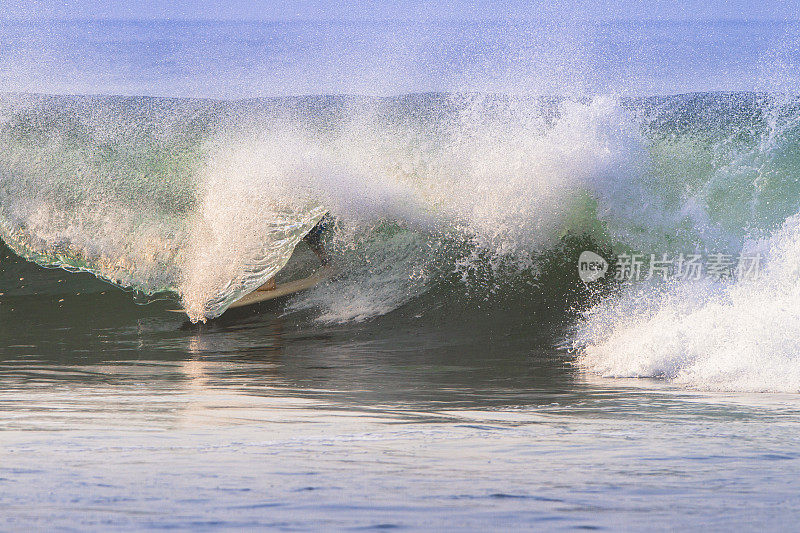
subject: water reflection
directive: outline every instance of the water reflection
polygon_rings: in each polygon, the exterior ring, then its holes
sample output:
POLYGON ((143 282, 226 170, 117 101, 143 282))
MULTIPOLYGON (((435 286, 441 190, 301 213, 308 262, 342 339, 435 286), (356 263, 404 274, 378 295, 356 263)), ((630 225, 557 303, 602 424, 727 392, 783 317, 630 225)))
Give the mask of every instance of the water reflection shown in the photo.
MULTIPOLYGON (((489 327, 480 315, 430 322, 415 316, 389 316, 364 324, 324 325, 302 316, 286 315, 279 304, 206 325, 186 327, 182 318, 161 311, 171 304, 158 303, 143 307, 133 305, 126 296, 82 296, 85 313, 47 312, 42 302, 16 301, 13 313, 0 306, 4 344, 0 349, 0 381, 8 414, 29 400, 33 390, 43 402, 84 413, 77 399, 89 395, 104 396, 93 408, 107 411, 112 418, 138 404, 140 424, 203 425, 248 418, 236 409, 268 408, 281 402, 298 402, 318 410, 347 410, 391 417, 404 416, 411 420, 442 420, 456 412, 498 412, 535 414, 566 414, 593 417, 662 417, 666 408, 675 416, 696 416, 699 401, 710 416, 747 416, 765 406, 731 409, 727 406, 741 395, 702 394, 676 389, 653 380, 604 380, 576 373, 567 354, 556 350, 558 328, 528 328, 496 320, 489 327)), ((786 409, 772 404, 768 410, 796 415, 794 403, 788 400, 786 409)))

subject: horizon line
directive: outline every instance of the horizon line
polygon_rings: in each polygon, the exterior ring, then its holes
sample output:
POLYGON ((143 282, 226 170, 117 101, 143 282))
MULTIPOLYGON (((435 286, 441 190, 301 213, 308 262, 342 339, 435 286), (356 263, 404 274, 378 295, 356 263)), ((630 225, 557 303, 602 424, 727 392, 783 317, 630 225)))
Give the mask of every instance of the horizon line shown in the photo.
MULTIPOLYGON (((68 17, 37 17, 10 17, 0 18, 0 23, 9 22, 13 23, 56 22, 66 23, 89 22, 122 22, 133 23, 156 22, 213 23, 364 23, 372 24, 391 23, 409 24, 486 23, 552 23, 552 19, 544 18, 523 17, 452 18, 419 19, 409 18, 296 18, 243 18, 223 17, 217 18, 195 17, 68 17)), ((800 23, 800 18, 738 17, 712 17, 690 18, 680 17, 664 18, 589 17, 582 19, 559 21, 560 25, 580 22, 607 23, 703 23, 800 23)))

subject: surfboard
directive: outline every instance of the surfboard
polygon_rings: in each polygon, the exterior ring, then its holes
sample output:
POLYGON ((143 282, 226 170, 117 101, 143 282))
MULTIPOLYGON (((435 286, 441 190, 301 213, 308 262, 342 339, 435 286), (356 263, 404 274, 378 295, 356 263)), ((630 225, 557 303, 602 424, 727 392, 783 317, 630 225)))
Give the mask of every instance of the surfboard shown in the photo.
MULTIPOLYGON (((331 266, 321 268, 308 277, 280 284, 271 290, 265 289, 266 284, 252 292, 247 294, 229 306, 228 309, 236 308, 255 304, 290 295, 300 291, 308 289, 329 278, 333 275, 334 270, 331 266)), ((168 311, 172 312, 185 313, 184 309, 177 309, 168 311)))
POLYGON ((275 289, 267 290, 263 286, 244 296, 229 306, 228 309, 235 308, 262 302, 289 295, 310 288, 331 277, 334 270, 330 267, 325 267, 316 271, 315 273, 308 277, 277 285, 275 289))

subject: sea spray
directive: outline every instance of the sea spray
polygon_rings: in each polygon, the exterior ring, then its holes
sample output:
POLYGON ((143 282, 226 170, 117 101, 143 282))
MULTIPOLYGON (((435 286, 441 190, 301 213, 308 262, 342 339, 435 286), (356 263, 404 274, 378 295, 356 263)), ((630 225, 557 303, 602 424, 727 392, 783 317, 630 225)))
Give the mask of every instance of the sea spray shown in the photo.
MULTIPOLYGON (((285 265, 298 241, 326 211, 340 222, 335 244, 345 255, 370 239, 375 229, 388 222, 416 235, 389 242, 377 255, 422 273, 430 259, 436 264, 436 242, 460 241, 471 251, 451 267, 466 273, 477 263, 499 264, 512 258, 522 269, 535 269, 534 256, 553 246, 572 222, 587 220, 580 213, 594 213, 595 192, 612 182, 634 184, 643 150, 637 128, 618 101, 602 98, 579 102, 449 95, 422 95, 401 100, 360 98, 227 102, 108 98, 11 97, 2 137, 7 149, 2 175, 4 240, 21 254, 43 264, 87 270, 118 284, 149 294, 170 291, 178 295, 193 321, 219 316, 231 302, 270 278, 285 265)), ((380 290, 388 294, 372 313, 356 313, 361 319, 390 311, 425 288, 400 282, 412 275, 398 271, 380 290)), ((363 271, 356 262, 370 257, 345 257, 350 276, 363 271)), ((360 290, 368 299, 377 278, 362 278, 360 290)))
MULTIPOLYGON (((698 173, 685 176, 685 205, 680 209, 694 221, 695 237, 683 251, 703 254, 706 258, 721 254, 733 260, 731 275, 718 280, 704 272, 700 280, 673 275, 666 283, 652 280, 630 286, 618 297, 612 297, 588 311, 576 327, 573 343, 578 352, 577 365, 588 371, 615 377, 657 377, 692 387, 706 389, 797 392, 800 388, 798 367, 800 312, 800 251, 800 215, 795 214, 800 206, 798 151, 798 102, 796 97, 755 95, 742 95, 727 99, 695 98, 693 114, 681 114, 692 119, 673 129, 690 136, 706 169, 698 176, 706 178, 693 184, 698 173), (736 258, 750 258, 758 262, 745 276, 737 271, 736 258), (702 126, 703 116, 720 122, 719 130, 702 126), (710 100, 714 107, 696 105, 699 100, 710 100), (717 161, 707 159, 705 154, 714 153, 717 161), (697 224, 699 211, 704 224, 697 224)), ((656 247, 656 251, 677 250, 676 245, 656 247)), ((679 141, 671 140, 672 150, 679 141)))
POLYGON ((715 281, 707 279, 648 285, 629 288, 620 299, 612 298, 589 311, 579 325, 575 337, 575 346, 579 348, 578 365, 586 370, 611 377, 656 377, 696 388, 731 390, 797 392, 800 388, 800 286, 800 216, 793 216, 767 242, 751 243, 749 254, 763 254, 764 264, 757 277, 715 281))
POLYGON ((584 234, 615 249, 659 253, 700 249, 736 252, 748 238, 769 233, 796 210, 797 100, 749 94, 701 95, 646 99, 591 98, 574 100, 473 95, 425 94, 395 98, 315 97, 227 102, 144 98, 8 96, 3 98, 0 222, 4 241, 19 254, 45 265, 84 270, 149 295, 176 294, 194 321, 219 316, 231 302, 270 278, 285 265, 303 234, 327 211, 338 223, 328 244, 341 268, 338 280, 295 301, 294 307, 314 308, 328 321, 363 320, 396 310, 454 274, 463 286, 455 291, 492 299, 522 271, 531 295, 544 293, 536 278, 543 258, 568 234, 584 234), (342 310, 342 300, 362 303, 342 310))

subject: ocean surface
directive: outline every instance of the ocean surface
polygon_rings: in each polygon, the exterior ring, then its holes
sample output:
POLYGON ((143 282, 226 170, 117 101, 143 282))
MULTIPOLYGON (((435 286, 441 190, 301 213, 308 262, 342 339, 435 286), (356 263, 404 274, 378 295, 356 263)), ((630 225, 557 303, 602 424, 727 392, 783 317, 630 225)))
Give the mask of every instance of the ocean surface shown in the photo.
POLYGON ((501 23, 279 23, 29 21, 0 23, 0 530, 436 529, 792 530, 800 518, 800 92, 800 24, 795 22, 501 23), (276 275, 279 283, 313 273, 320 263, 301 238, 328 213, 323 241, 336 274, 308 291, 253 307, 227 310, 232 303, 276 275))

